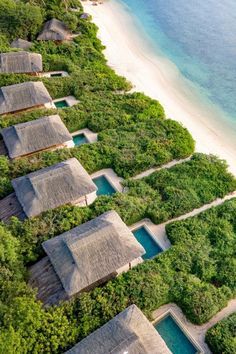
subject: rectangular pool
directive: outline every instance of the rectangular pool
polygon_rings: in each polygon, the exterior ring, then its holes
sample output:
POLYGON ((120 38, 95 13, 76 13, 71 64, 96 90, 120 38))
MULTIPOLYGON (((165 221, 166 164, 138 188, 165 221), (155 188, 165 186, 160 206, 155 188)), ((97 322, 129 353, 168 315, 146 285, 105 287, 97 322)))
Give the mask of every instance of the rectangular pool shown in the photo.
POLYGON ((62 73, 53 73, 49 75, 51 76, 49 77, 62 77, 62 73))
POLYGON ((103 195, 111 195, 115 193, 116 193, 116 191, 105 176, 106 175, 103 175, 95 178, 93 178, 93 181, 96 185, 98 189, 97 192, 97 194, 98 196, 103 195))
POLYGON ((168 314, 158 322, 155 326, 155 328, 161 336, 165 342, 166 344, 173 354, 194 354, 199 353, 198 349, 196 348, 187 336, 180 327, 176 321, 171 314, 168 314))
POLYGON ((63 100, 55 102, 54 103, 57 108, 64 108, 69 107, 69 106, 66 100, 63 100))
POLYGON ((147 229, 143 226, 141 226, 141 227, 137 229, 132 231, 134 235, 137 240, 144 248, 146 252, 142 257, 144 259, 150 259, 152 258, 163 251, 163 250, 158 244, 151 236, 147 229))
POLYGON ((88 141, 85 135, 86 134, 81 133, 80 134, 73 136, 73 141, 76 146, 80 146, 80 145, 88 143, 88 141))

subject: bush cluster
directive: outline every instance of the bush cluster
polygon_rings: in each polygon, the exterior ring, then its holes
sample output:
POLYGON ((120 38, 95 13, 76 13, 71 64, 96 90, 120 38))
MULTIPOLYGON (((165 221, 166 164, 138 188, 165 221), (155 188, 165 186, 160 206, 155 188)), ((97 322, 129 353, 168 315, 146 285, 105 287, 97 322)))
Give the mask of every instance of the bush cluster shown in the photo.
MULTIPOLYGON (((11 223, 0 228, 0 236, 2 247, 0 251, 0 286, 1 290, 0 295, 1 306, 0 317, 1 330, 0 339, 0 352, 14 352, 21 353, 30 352, 61 353, 99 327, 128 306, 133 303, 140 307, 148 317, 153 310, 166 303, 173 302, 177 303, 192 322, 199 324, 204 323, 226 305, 228 300, 235 295, 234 283, 228 282, 228 277, 224 277, 223 271, 219 272, 221 259, 227 259, 233 270, 234 259, 232 255, 232 238, 235 243, 236 198, 220 206, 209 210, 195 217, 169 225, 167 229, 168 236, 172 243, 172 247, 151 260, 147 261, 128 272, 109 282, 105 286, 97 288, 57 307, 43 308, 41 304, 35 300, 34 294, 24 281, 26 272, 25 265, 33 262, 42 255, 39 244, 48 237, 52 237, 96 216, 97 210, 92 207, 82 209, 77 207, 64 207, 44 213, 41 217, 27 220, 23 223, 14 218, 11 223), (29 249, 29 245, 38 244, 38 247, 29 249), (224 255, 224 249, 228 250, 224 255)), ((221 348, 224 344, 220 342, 213 346, 221 348)), ((225 339, 229 348, 234 344, 225 339)), ((213 338, 210 343, 218 342, 213 338)))
POLYGON ((228 317, 229 318, 224 319, 218 323, 207 332, 206 336, 206 340, 210 348, 214 354, 231 354, 236 352, 236 313, 235 313, 228 317))

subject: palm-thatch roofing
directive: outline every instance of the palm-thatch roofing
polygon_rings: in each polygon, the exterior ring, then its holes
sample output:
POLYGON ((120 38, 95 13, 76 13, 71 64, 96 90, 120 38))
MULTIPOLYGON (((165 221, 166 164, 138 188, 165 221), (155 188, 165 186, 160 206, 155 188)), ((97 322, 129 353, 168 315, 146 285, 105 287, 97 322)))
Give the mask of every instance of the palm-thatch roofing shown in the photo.
POLYGON ((68 28, 63 22, 56 19, 51 19, 45 23, 42 31, 37 38, 37 40, 42 40, 46 41, 48 40, 57 41, 61 41, 70 39, 72 34, 70 30, 68 28))
POLYGON ((1 87, 0 90, 0 114, 4 114, 18 111, 34 107, 43 105, 47 103, 51 103, 52 99, 47 90, 42 82, 25 82, 23 83, 1 87))
POLYGON ((55 208, 64 204, 76 202, 81 198, 97 190, 96 186, 89 175, 76 158, 73 158, 49 167, 44 168, 35 172, 29 174, 12 180, 12 184, 18 199, 27 217, 33 217, 38 215, 44 211, 55 208))
POLYGON ((59 115, 53 115, 51 116, 45 117, 32 121, 11 126, 4 129, 1 132, 3 139, 8 151, 9 158, 14 158, 26 155, 42 150, 55 146, 58 146, 72 140, 72 137, 68 130, 62 121, 59 115))
POLYGON ((11 43, 11 47, 14 48, 18 48, 26 50, 30 48, 33 44, 33 43, 26 40, 24 40, 19 38, 12 41, 14 42, 11 43))
POLYGON ((148 320, 136 305, 131 305, 108 322, 70 349, 66 354, 90 354, 94 353, 99 354, 165 354, 171 354, 171 352, 166 345, 164 341, 154 327, 148 320))
POLYGON ((42 63, 42 57, 40 54, 21 51, 19 52, 0 53, 0 73, 35 73, 40 72, 43 70, 42 63))
POLYGON ((42 245, 50 260, 56 273, 60 279, 64 289, 70 297, 102 279, 146 253, 144 249, 137 241, 132 233, 115 211, 109 211, 90 221, 43 243, 42 245))
POLYGON ((87 19, 91 16, 87 13, 82 13, 80 17, 82 19, 87 19))

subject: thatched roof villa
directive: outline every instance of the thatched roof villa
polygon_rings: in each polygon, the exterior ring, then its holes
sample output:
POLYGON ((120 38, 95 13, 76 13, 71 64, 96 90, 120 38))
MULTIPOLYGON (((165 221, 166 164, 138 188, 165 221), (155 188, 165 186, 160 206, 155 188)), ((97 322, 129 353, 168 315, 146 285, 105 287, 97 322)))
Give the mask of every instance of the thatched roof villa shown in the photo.
POLYGON ((109 211, 90 221, 47 241, 42 244, 47 256, 31 267, 30 274, 31 272, 30 281, 31 286, 38 288, 38 298, 46 304, 52 304, 57 303, 61 300, 68 299, 82 291, 85 291, 105 282, 122 272, 126 271, 141 261, 141 257, 145 252, 144 248, 139 244, 132 233, 115 211, 109 211))
POLYGON ((64 354, 112 354, 110 353, 119 354, 171 354, 171 352, 166 345, 162 338, 138 307, 135 305, 131 305, 104 325, 88 336, 64 354))
POLYGON ((88 13, 82 13, 80 16, 81 19, 87 19, 91 17, 88 13))
POLYGON ((10 46, 13 48, 17 48, 26 50, 30 48, 33 44, 33 43, 26 40, 24 40, 19 38, 14 40, 13 40, 10 46))
POLYGON ((83 206, 91 204, 96 198, 96 194, 97 188, 89 175, 76 158, 72 158, 52 166, 48 167, 42 169, 24 176, 12 180, 12 184, 15 192, 9 196, 0 201, 0 220, 4 220, 7 221, 12 215, 22 215, 23 212, 26 217, 35 217, 43 212, 60 206, 65 204, 69 204, 83 206))
POLYGON ((23 83, 1 87, 0 90, 0 115, 17 112, 33 108, 39 107, 43 107, 53 108, 54 106, 52 102, 52 99, 47 90, 42 82, 25 82, 23 83))
POLYGON ((33 154, 44 150, 61 148, 66 147, 73 147, 74 145, 72 136, 62 121, 59 115, 53 115, 51 116, 45 117, 35 120, 15 125, 2 129, 1 134, 9 156, 12 159, 18 158, 24 156, 33 154))
POLYGON ((70 40, 72 39, 72 33, 68 28, 63 22, 53 18, 45 23, 42 32, 38 35, 37 40, 42 41, 50 41, 48 40, 55 41, 60 41, 58 42, 70 40))
POLYGON ((1 53, 0 54, 0 72, 1 74, 10 73, 21 74, 19 73, 26 74, 36 74, 42 71, 43 71, 43 65, 42 56, 41 54, 26 52, 21 51, 23 52, 1 53))
POLYGON ((39 54, 22 51, 18 52, 0 53, 0 73, 19 73, 36 74, 42 72, 43 68, 42 61, 42 56, 39 54))

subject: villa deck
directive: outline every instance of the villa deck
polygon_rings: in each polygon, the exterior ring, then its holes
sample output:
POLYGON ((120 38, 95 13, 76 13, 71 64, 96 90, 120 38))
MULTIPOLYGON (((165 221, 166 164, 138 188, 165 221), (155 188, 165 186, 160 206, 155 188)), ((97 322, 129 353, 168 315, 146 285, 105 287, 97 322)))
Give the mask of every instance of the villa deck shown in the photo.
POLYGON ((33 265, 30 269, 30 279, 29 284, 34 288, 38 288, 37 298, 42 301, 43 301, 45 305, 51 305, 63 300, 67 299, 67 297, 59 278, 55 272, 51 263, 48 256, 42 258, 39 262, 33 265))
POLYGON ((6 155, 4 156, 8 155, 6 147, 3 141, 4 140, 0 140, 0 155, 6 155))
POLYGON ((11 194, 1 200, 0 201, 0 220, 3 221, 7 222, 12 216, 15 216, 22 220, 25 219, 26 216, 15 194, 16 193, 11 193, 11 194))

